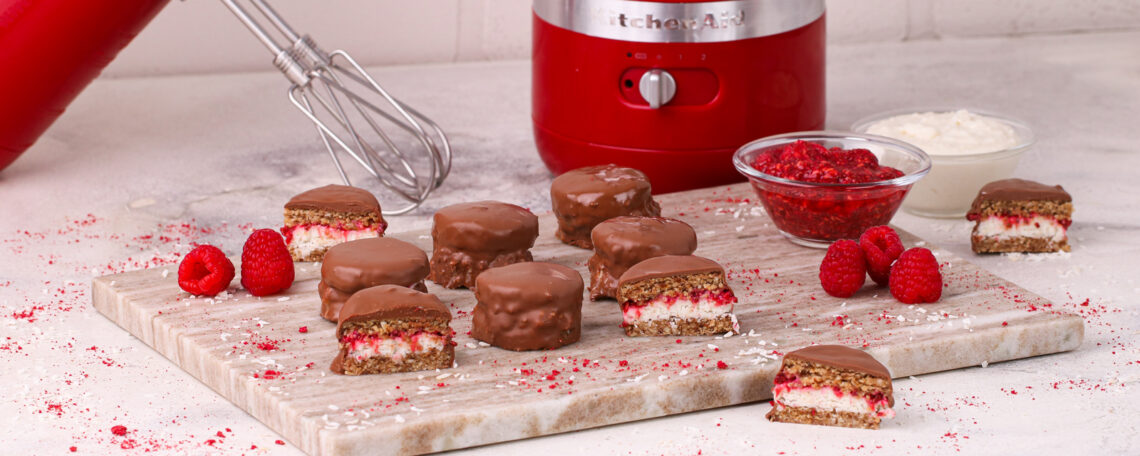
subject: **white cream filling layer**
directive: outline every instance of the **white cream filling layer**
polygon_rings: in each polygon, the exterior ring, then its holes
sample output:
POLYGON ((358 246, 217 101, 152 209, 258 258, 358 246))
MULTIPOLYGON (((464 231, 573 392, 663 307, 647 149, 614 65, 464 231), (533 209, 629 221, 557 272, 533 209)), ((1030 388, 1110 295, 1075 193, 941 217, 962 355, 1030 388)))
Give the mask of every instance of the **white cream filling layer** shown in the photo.
POLYGON ((362 360, 378 356, 386 357, 398 361, 413 353, 422 353, 437 349, 442 349, 446 341, 444 336, 432 333, 419 333, 410 337, 374 337, 353 341, 348 351, 348 355, 358 360, 362 360))
POLYGON ((658 298, 642 306, 628 306, 623 313, 623 319, 625 323, 644 322, 661 319, 677 318, 682 319, 713 319, 732 312, 733 308, 733 303, 722 303, 710 298, 706 295, 694 301, 686 297, 674 299, 666 298, 658 298))
POLYGON ((818 410, 864 414, 876 414, 880 417, 893 418, 894 414, 893 410, 885 404, 877 411, 868 399, 857 395, 838 393, 834 389, 828 388, 821 389, 813 388, 789 388, 782 391, 775 391, 774 400, 784 406, 810 408, 818 410))
POLYGON ((367 229, 359 230, 342 230, 319 225, 294 228, 290 245, 304 257, 317 250, 325 249, 341 243, 361 239, 379 237, 379 232, 367 229))
POLYGON ((1007 221, 1012 220, 1002 216, 991 215, 982 219, 975 228, 974 235, 1001 240, 1013 238, 1043 238, 1058 242, 1065 240, 1067 229, 1054 218, 1037 215, 1031 218, 1016 218, 1007 228, 1007 221))

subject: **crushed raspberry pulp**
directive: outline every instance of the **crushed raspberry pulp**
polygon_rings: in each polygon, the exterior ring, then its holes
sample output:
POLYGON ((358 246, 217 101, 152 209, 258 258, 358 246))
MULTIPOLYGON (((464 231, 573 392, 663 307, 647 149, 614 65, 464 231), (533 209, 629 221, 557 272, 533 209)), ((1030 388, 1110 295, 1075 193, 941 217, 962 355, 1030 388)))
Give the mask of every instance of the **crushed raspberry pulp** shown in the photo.
POLYGON ((831 186, 814 186, 809 184, 865 184, 890 180, 905 175, 900 170, 879 164, 876 156, 866 149, 827 148, 818 144, 800 140, 784 146, 770 149, 760 153, 750 165, 758 171, 781 178, 803 183, 782 183, 752 179, 752 183, 766 209, 778 227, 783 231, 797 237, 825 241, 858 237, 868 227, 888 224, 910 187, 887 184, 855 187, 831 186))

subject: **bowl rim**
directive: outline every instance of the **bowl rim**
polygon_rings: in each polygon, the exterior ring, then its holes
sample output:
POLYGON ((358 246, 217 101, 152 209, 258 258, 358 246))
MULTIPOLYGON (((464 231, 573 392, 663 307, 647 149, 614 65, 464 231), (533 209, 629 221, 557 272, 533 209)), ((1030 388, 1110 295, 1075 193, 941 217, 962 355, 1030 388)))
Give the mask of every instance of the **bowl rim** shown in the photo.
POLYGON ((922 150, 911 144, 891 138, 863 133, 828 130, 812 130, 787 133, 769 136, 754 140, 738 148, 733 157, 733 163, 739 172, 749 178, 795 186, 814 188, 871 188, 889 186, 903 186, 912 184, 926 175, 932 167, 931 157, 922 150), (823 183, 799 181, 780 177, 761 172, 744 161, 743 155, 763 147, 792 142, 796 140, 851 140, 892 147, 917 159, 920 166, 918 170, 893 179, 861 183, 823 183))
POLYGON ((998 120, 1010 126, 1018 133, 1019 140, 1018 144, 1012 147, 995 151, 974 154, 958 155, 931 155, 932 160, 936 160, 940 162, 966 162, 995 160, 1021 154, 1025 152, 1036 144, 1036 135, 1030 124, 1022 119, 986 109, 979 109, 969 106, 924 105, 915 107, 894 109, 880 112, 862 117, 855 121, 851 126, 851 130, 864 135, 871 124, 888 118, 912 114, 941 113, 964 111, 998 120))

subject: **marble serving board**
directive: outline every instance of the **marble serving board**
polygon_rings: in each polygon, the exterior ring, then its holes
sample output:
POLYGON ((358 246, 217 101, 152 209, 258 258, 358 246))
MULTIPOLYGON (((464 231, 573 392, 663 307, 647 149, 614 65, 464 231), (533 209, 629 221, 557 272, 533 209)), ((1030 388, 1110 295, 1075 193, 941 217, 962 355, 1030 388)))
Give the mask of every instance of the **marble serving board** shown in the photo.
MULTIPOLYGON (((293 443, 312 455, 370 455, 419 453, 469 447, 768 399, 781 354, 813 343, 836 343, 867 348, 896 378, 1077 349, 1083 338, 1082 318, 1054 311, 1050 302, 931 245, 942 265, 946 285, 939 303, 913 306, 900 303, 870 282, 851 299, 828 297, 818 285, 818 265, 825 251, 796 246, 780 236, 745 184, 659 196, 665 215, 688 221, 698 231, 699 254, 722 262, 739 299, 736 309, 742 334, 733 336, 629 338, 624 335, 618 306, 614 301, 584 302, 582 341, 554 351, 512 352, 480 344, 469 336, 474 298, 470 291, 427 286, 453 308, 457 366, 441 371, 350 377, 332 374, 327 367, 336 353, 334 326, 318 317, 319 264, 298 263, 295 285, 281 295, 257 299, 233 285, 226 295, 213 299, 191 297, 176 286, 176 265, 101 277, 92 282, 95 309, 293 443)), ((555 222, 551 214, 540 215, 541 235, 533 251, 535 260, 561 263, 585 273, 589 251, 560 244, 553 235, 555 222)), ((426 232, 389 234, 430 251, 431 241, 426 232)), ((926 244, 908 233, 900 232, 907 247, 926 244)), ((769 406, 756 404, 757 425, 770 425, 762 417, 769 406)))

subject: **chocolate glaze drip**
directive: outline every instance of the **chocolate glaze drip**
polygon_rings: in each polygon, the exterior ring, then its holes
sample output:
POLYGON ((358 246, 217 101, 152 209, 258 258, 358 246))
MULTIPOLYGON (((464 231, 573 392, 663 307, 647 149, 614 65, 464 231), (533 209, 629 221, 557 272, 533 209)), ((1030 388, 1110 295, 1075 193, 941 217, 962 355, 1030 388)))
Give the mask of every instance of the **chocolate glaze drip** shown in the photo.
POLYGON ((478 303, 473 311, 471 337, 508 350, 532 350, 557 348, 578 341, 581 334, 581 312, 584 284, 580 275, 572 269, 558 264, 527 262, 487 270, 478 276, 475 294, 478 303))
POLYGON ((336 333, 339 340, 346 324, 352 322, 378 320, 442 320, 450 322, 451 318, 450 310, 434 295, 395 285, 382 285, 358 291, 352 295, 341 310, 336 333))
POLYGON ((494 253, 530 249, 538 235, 538 221, 536 216, 528 210, 516 205, 493 201, 480 201, 453 205, 443 208, 434 214, 432 231, 433 243, 446 245, 461 251, 494 253))
POLYGON ((891 375, 885 366, 880 363, 868 353, 864 351, 840 345, 816 345, 807 347, 787 353, 784 359, 796 359, 807 362, 825 365, 866 374, 873 377, 890 379, 891 375))
POLYGON ((284 205, 286 210, 292 209, 323 210, 334 212, 340 212, 356 214, 367 214, 371 213, 380 214, 382 208, 374 195, 366 190, 354 187, 334 184, 316 188, 306 191, 295 196, 284 205))
POLYGON ((1072 200, 1071 195, 1059 185, 1049 186, 1034 181, 1012 178, 991 182, 982 187, 972 204, 970 213, 979 213, 984 202, 1003 200, 1028 201, 1047 201, 1068 202, 1072 200))
POLYGON ((648 217, 623 216, 610 219, 599 224, 593 230, 591 236, 595 252, 588 263, 591 274, 590 292, 593 300, 604 296, 613 297, 617 292, 617 279, 635 264, 650 258, 666 255, 688 255, 694 252, 697 246, 697 236, 692 227, 682 221, 661 217, 648 217))
POLYGON ((559 224, 558 238, 568 244, 586 248, 592 248, 590 233, 597 224, 611 218, 624 215, 660 216, 660 207, 652 198, 650 182, 644 173, 635 169, 620 167, 611 164, 576 169, 563 174, 554 180, 551 186, 552 207, 559 224))
POLYGON ((629 283, 651 279, 715 272, 724 273, 723 267, 714 261, 706 258, 690 255, 667 255, 652 258, 642 261, 631 267, 619 277, 619 287, 629 283))

